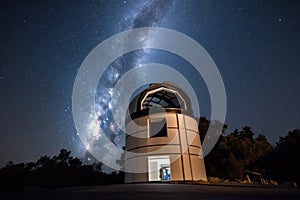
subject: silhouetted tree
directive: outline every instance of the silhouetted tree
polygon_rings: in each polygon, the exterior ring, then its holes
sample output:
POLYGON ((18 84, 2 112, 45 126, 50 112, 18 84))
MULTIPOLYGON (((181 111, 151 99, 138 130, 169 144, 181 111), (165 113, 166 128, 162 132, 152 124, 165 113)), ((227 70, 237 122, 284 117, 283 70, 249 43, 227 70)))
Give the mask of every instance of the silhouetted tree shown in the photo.
POLYGON ((200 135, 200 139, 203 144, 204 139, 207 134, 208 129, 210 128, 212 132, 211 133, 210 137, 219 137, 219 133, 220 134, 218 130, 222 127, 222 131, 220 132, 224 133, 227 127, 227 125, 215 120, 209 121, 211 120, 208 120, 204 117, 200 117, 199 121, 199 125, 198 127, 200 135), (214 133, 215 131, 215 135, 214 133))
POLYGON ((280 137, 280 140, 277 144, 274 150, 267 163, 270 177, 274 178, 275 179, 280 182, 289 181, 296 181, 299 186, 300 182, 300 175, 299 173, 300 165, 298 157, 300 154, 300 129, 296 129, 294 130, 289 132, 287 136, 283 137, 280 137))
POLYGON ((256 138, 254 138, 254 134, 249 126, 244 126, 241 131, 236 130, 228 135, 222 135, 214 148, 205 159, 206 167, 207 172, 208 176, 216 176, 225 179, 236 179, 243 180, 243 172, 246 170, 253 171, 261 173, 265 173, 266 169, 261 160, 263 160, 271 153, 273 149, 271 145, 263 135, 260 135, 256 138))
POLYGON ((22 163, 16 164, 10 161, 4 167, 0 169, 0 189, 6 190, 7 188, 16 190, 22 188, 23 185, 29 185, 40 186, 48 188, 52 188, 76 185, 87 185, 121 183, 123 182, 123 177, 121 173, 117 173, 107 174, 102 172, 101 169, 103 165, 102 163, 94 163, 91 165, 84 165, 80 159, 71 157, 71 152, 64 149, 61 149, 59 153, 51 158, 47 156, 41 156, 36 162, 22 163))

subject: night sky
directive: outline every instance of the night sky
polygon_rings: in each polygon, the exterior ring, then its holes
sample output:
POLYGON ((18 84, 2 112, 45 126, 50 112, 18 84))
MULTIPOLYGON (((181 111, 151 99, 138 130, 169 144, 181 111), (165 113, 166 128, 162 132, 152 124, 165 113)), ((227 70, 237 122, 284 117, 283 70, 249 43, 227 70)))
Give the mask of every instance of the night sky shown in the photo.
MULTIPOLYGON (((0 48, 1 61, 0 66, 0 167, 10 160, 15 162, 34 161, 42 155, 53 155, 58 153, 61 148, 71 150, 74 156, 87 158, 87 153, 77 133, 72 116, 72 91, 77 72, 85 58, 94 47, 112 35, 129 29, 141 27, 162 27, 172 29, 186 34, 201 44, 214 60, 223 78, 227 97, 227 107, 226 122, 229 126, 226 132, 241 128, 246 125, 251 126, 256 134, 265 134, 270 142, 274 144, 289 131, 300 127, 300 1, 197 1, 147 1, 1 1, 0 12, 1 27, 0 48)), ((167 64, 178 70, 191 80, 192 85, 200 99, 201 115, 210 117, 210 101, 208 92, 201 77, 195 76, 188 64, 176 57, 160 51, 155 51, 150 55, 135 51, 133 55, 124 56, 120 63, 124 63, 128 58, 133 65, 143 61, 154 61, 167 64)), ((99 83, 97 98, 104 99, 104 94, 128 68, 117 65, 109 68, 99 83)), ((102 113, 101 121, 106 120, 106 113, 102 113)))

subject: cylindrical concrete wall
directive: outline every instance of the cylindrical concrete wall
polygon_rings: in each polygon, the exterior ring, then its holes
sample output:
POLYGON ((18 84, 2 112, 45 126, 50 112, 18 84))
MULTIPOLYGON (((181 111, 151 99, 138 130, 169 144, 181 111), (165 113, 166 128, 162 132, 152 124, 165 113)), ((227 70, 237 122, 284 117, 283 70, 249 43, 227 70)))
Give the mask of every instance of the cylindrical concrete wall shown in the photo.
POLYGON ((144 182, 151 181, 150 163, 149 158, 169 158, 170 164, 170 177, 172 181, 179 181, 202 180, 207 181, 205 168, 197 122, 193 117, 182 113, 170 112, 166 109, 166 113, 155 113, 138 117, 129 122, 126 127, 127 132, 126 141, 125 170, 133 173, 125 173, 125 182, 144 182), (151 137, 151 124, 165 119, 165 127, 161 127, 166 131, 166 136, 151 137))

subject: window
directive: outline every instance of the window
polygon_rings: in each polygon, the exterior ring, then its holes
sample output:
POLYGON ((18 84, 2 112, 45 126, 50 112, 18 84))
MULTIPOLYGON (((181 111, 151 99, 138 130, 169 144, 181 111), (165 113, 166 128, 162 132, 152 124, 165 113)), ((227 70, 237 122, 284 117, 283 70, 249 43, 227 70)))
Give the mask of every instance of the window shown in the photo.
POLYGON ((160 119, 156 121, 150 121, 149 126, 149 136, 150 138, 157 137, 167 137, 167 133, 166 120, 164 119, 160 119))
POLYGON ((186 103, 179 93, 176 91, 166 88, 162 87, 147 92, 145 96, 141 101, 141 109, 145 109, 153 107, 176 108, 179 108, 186 109, 186 103))

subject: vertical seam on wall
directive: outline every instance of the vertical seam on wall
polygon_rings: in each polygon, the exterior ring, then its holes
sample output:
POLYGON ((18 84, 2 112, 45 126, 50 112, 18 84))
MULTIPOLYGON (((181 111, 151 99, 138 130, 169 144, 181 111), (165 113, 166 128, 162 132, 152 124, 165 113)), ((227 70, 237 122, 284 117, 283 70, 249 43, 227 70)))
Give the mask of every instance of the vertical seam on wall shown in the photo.
POLYGON ((148 139, 147 137, 148 141, 150 137, 150 119, 148 116, 147 121, 147 133, 148 139))
POLYGON ((183 120, 185 128, 185 132, 186 138, 187 147, 189 158, 190 168, 192 179, 193 180, 194 180, 193 175, 192 167, 191 162, 190 152, 189 147, 189 143, 187 133, 186 126, 185 117, 183 114, 183 120))
POLYGON ((176 114, 176 120, 178 132, 179 139, 180 143, 180 148, 181 156, 180 156, 182 167, 183 180, 185 180, 185 174, 183 160, 182 146, 181 145, 182 145, 181 142, 182 144, 180 133, 179 122, 178 118, 178 114, 176 114))

